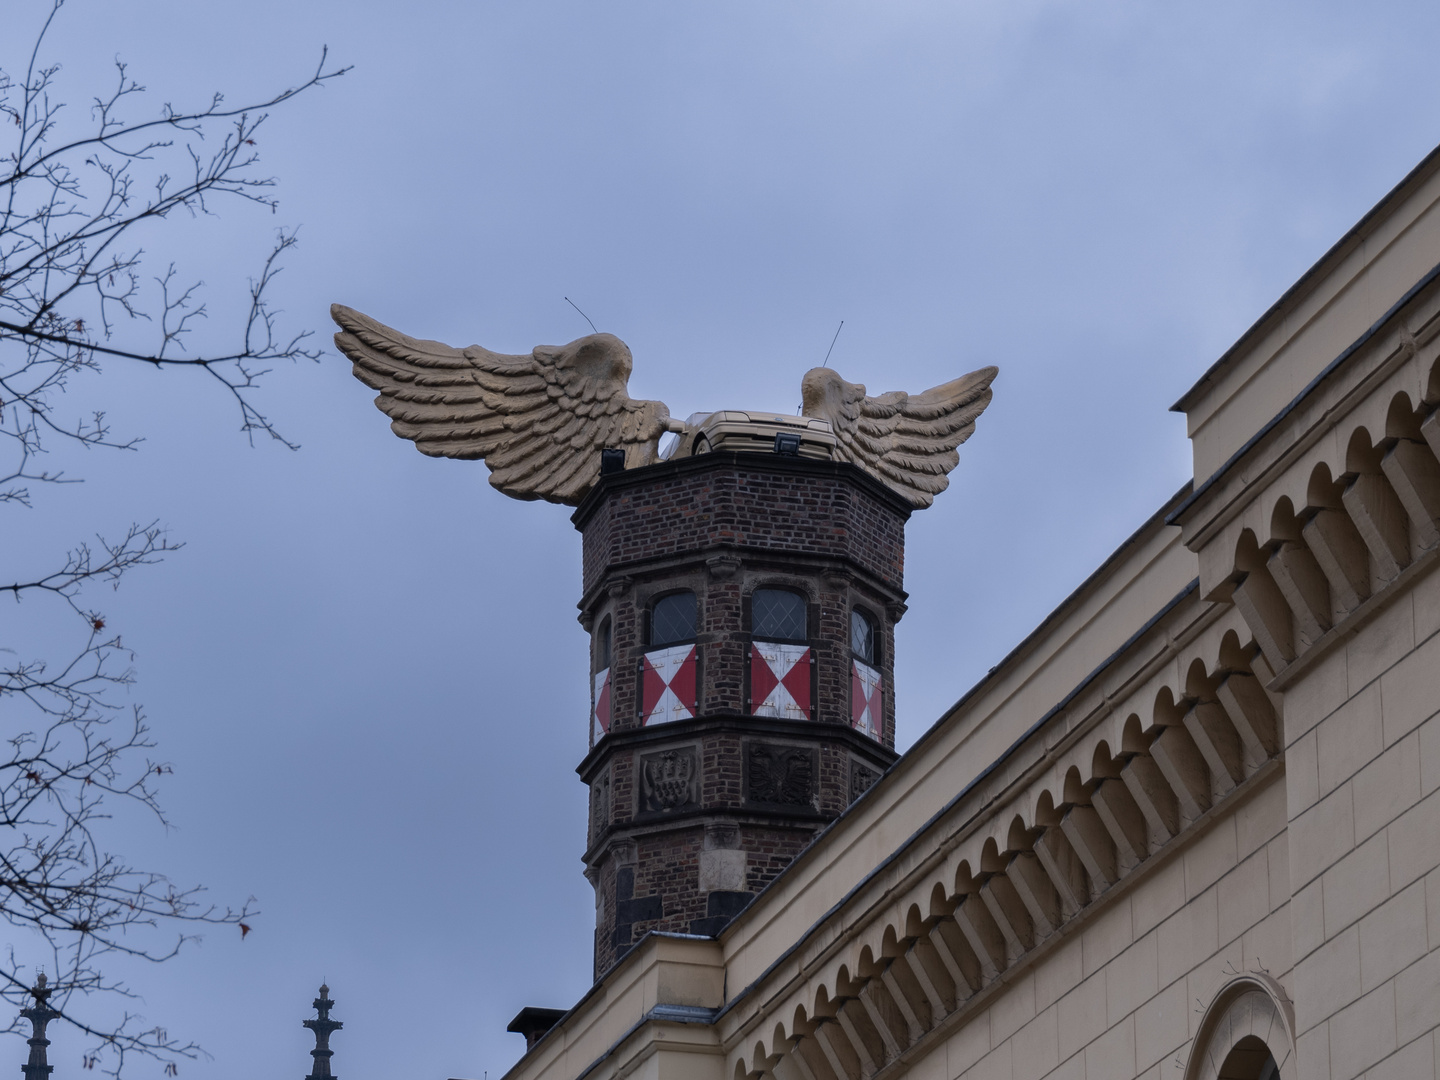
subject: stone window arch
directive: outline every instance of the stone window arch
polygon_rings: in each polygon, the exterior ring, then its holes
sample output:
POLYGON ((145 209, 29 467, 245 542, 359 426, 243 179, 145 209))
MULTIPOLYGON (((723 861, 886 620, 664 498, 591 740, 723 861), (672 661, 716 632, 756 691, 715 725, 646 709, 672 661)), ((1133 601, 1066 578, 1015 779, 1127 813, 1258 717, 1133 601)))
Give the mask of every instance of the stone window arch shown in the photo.
POLYGON ((1184 1080, 1296 1080, 1293 1007, 1283 987, 1271 977, 1261 974, 1248 974, 1231 980, 1218 991, 1200 1023, 1184 1074, 1184 1080))

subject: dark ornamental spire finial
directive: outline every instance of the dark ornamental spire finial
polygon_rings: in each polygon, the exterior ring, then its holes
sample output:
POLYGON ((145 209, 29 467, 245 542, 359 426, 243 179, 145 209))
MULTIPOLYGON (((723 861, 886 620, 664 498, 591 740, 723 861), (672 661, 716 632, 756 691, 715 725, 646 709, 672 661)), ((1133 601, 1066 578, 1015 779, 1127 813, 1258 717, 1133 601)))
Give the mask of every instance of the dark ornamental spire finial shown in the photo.
POLYGON ((30 992, 35 999, 35 1006, 21 1010, 20 1015, 32 1023, 32 1034, 28 1041, 30 1048, 28 1062, 21 1068, 26 1080, 47 1080, 54 1067, 48 1064, 46 1049, 50 1042, 46 1036, 46 1026, 52 1020, 60 1016, 59 1012, 49 1007, 48 1000, 54 988, 48 988, 46 976, 40 972, 35 985, 30 992))
MULTIPOLYGON (((344 1027, 342 1022, 331 1019, 329 1013, 335 1002, 329 998, 329 987, 322 983, 319 989, 319 996, 313 1002, 313 1007, 317 1010, 318 1018, 303 1020, 303 1025, 314 1033, 317 1047, 311 1051, 314 1062, 312 1072, 304 1080, 335 1080, 330 1068, 330 1062, 333 1052, 329 1047, 329 1040, 331 1033, 344 1027)), ((44 1080, 38 1076, 35 1080, 44 1080)))

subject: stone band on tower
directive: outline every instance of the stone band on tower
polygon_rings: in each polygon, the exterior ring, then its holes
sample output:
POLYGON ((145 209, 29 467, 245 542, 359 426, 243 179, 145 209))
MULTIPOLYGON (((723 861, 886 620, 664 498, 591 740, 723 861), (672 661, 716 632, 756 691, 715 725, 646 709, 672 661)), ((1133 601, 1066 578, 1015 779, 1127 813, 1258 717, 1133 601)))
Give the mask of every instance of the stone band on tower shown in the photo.
POLYGON ((893 629, 904 610, 903 530, 912 508, 900 495, 852 464, 770 454, 715 452, 606 475, 579 506, 572 519, 583 535, 584 572, 580 619, 592 635, 591 751, 577 770, 592 792, 586 874, 596 890, 595 974, 598 979, 647 930, 715 934, 894 760, 893 629))

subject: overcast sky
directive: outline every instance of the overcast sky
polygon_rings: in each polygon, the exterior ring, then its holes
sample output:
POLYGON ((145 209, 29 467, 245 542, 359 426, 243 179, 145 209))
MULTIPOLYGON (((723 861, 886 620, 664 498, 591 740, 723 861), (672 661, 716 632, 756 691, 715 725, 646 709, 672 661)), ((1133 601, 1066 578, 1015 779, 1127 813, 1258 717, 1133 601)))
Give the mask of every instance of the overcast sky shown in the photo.
MULTIPOLYGON (((843 318, 830 365, 874 392, 924 389, 986 364, 1000 365, 994 398, 944 495, 908 526, 909 611, 897 634, 899 742, 907 746, 1190 476, 1183 420, 1166 409, 1281 292, 1440 140, 1434 56, 1440 9, 1433 3, 954 3, 292 2, 69 1, 48 45, 78 103, 100 88, 117 53, 153 93, 141 112, 223 91, 235 102, 302 80, 324 45, 354 72, 274 113, 258 140, 266 168, 281 178, 279 215, 229 205, 216 219, 171 219, 144 239, 153 259, 205 279, 218 314, 257 268, 277 224, 300 225, 302 241, 276 288, 288 324, 327 343, 324 362, 273 371, 258 401, 301 451, 246 443, 229 402, 184 372, 110 372, 75 390, 76 406, 103 401, 117 430, 146 436, 141 452, 55 460, 87 483, 45 492, 32 512, 5 511, 6 573, 21 576, 70 543, 158 517, 187 547, 93 599, 137 653, 135 690, 176 773, 163 790, 176 830, 117 820, 112 846, 228 902, 254 893, 262 910, 247 941, 227 928, 170 964, 134 973, 148 1018, 207 1046, 214 1062, 181 1066, 181 1077, 300 1077, 310 1070, 309 1003, 323 977, 337 999, 334 1071, 345 1080, 499 1076, 524 1047, 504 1026, 523 1005, 569 1007, 590 984, 593 896, 581 873, 586 793, 573 770, 586 751, 587 642, 576 620, 580 543, 564 508, 505 500, 478 463, 429 460, 398 439, 329 345, 328 304, 345 302, 413 335, 519 353, 589 332, 565 296, 634 350, 631 396, 664 400, 676 416, 728 406, 791 411, 843 318)), ((45 5, 9 0, 0 60, 13 67, 45 5)), ((81 1044, 55 1031, 57 1076, 77 1073, 81 1044)), ((5 637, 22 640, 26 609, 0 612, 5 637)), ((25 1047, 12 1040, 0 1068, 18 1068, 25 1047)))

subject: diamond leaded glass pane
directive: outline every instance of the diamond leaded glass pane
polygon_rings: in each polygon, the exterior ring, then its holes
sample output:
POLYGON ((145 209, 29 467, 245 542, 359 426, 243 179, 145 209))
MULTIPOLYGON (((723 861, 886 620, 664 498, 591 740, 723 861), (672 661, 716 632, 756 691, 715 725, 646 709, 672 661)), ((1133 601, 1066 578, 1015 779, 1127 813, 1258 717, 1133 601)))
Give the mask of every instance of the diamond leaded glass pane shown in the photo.
POLYGON ((757 589, 752 595, 752 634, 757 638, 781 641, 806 641, 807 635, 806 604, 804 598, 794 592, 772 589, 757 589))
POLYGON ((855 656, 869 664, 875 664, 875 642, 874 626, 870 619, 860 611, 852 610, 851 617, 851 647, 855 656))
POLYGON ((694 640, 696 634, 696 596, 692 591, 669 595, 656 602, 652 612, 650 644, 655 647, 694 640))

